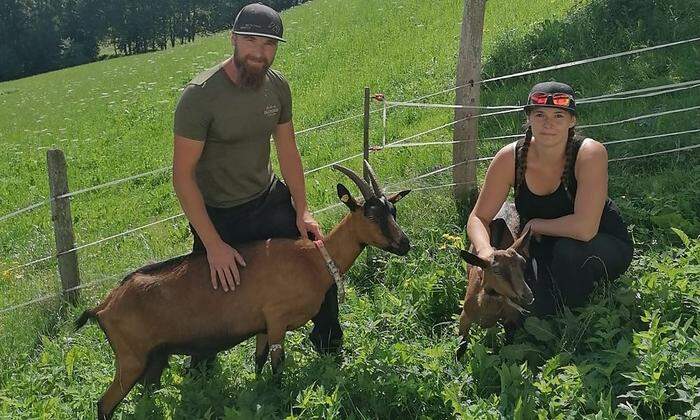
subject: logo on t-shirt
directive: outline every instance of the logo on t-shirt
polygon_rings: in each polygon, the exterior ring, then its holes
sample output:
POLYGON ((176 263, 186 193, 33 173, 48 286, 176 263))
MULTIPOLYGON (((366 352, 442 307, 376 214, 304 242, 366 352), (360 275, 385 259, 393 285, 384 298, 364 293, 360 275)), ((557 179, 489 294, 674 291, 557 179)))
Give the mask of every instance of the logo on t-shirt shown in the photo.
POLYGON ((268 117, 273 116, 279 113, 280 109, 278 105, 276 104, 270 104, 269 106, 268 104, 264 111, 264 115, 268 117))

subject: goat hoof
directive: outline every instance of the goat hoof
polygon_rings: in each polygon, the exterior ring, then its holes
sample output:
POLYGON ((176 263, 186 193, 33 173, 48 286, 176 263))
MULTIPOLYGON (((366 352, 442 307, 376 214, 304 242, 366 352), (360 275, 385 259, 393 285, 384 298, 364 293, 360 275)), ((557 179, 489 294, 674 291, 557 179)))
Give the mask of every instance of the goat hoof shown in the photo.
POLYGON ((455 354, 455 360, 458 364, 459 363, 463 360, 464 355, 469 345, 468 337, 464 336, 463 335, 460 339, 459 343, 458 348, 455 354))

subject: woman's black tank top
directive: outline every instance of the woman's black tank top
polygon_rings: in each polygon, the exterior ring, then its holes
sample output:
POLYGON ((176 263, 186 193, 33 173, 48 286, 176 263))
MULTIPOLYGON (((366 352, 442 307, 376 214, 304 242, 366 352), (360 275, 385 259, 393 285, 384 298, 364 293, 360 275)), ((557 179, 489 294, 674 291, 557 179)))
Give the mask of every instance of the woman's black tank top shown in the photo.
MULTIPOLYGON (((525 180, 521 183, 520 190, 515 193, 515 206, 520 216, 521 230, 529 220, 536 218, 545 219, 553 219, 573 214, 577 188, 574 169, 566 181, 571 198, 567 195, 564 185, 560 184, 554 192, 546 195, 537 195, 531 192, 525 180)), ((628 243, 632 243, 627 227, 621 216, 619 209, 611 199, 607 197, 602 214, 598 232, 612 235, 628 243)), ((524 143, 524 138, 516 143, 515 158, 515 165, 516 175, 521 164, 519 160, 520 150, 524 143)), ((578 138, 574 140, 572 160, 576 162, 577 155, 583 140, 578 138)))

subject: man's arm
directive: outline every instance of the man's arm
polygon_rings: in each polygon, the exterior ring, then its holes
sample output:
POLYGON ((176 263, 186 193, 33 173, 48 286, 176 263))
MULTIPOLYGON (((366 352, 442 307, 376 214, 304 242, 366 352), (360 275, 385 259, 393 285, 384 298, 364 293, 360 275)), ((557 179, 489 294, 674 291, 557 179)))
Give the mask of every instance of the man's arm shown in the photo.
POLYGON ((186 216, 200 237, 207 251, 207 257, 209 261, 212 286, 217 289, 217 275, 224 291, 234 290, 236 284, 240 284, 240 278, 236 261, 244 267, 245 263, 237 251, 224 242, 216 230, 207 213, 202 195, 195 178, 195 169, 204 148, 204 143, 181 136, 175 135, 174 140, 173 167, 173 185, 178 198, 186 216))
POLYGON ((297 226, 303 238, 308 238, 307 232, 310 231, 318 239, 323 239, 323 235, 318 224, 308 210, 306 198, 305 183, 301 159, 296 144, 294 130, 292 121, 277 125, 273 135, 275 140, 276 147, 282 175, 290 191, 297 215, 297 226))
POLYGON ((202 195, 195 178, 195 169, 203 150, 204 142, 193 140, 181 136, 175 135, 174 140, 173 167, 173 185, 178 198, 186 216, 199 235, 205 247, 208 248, 221 240, 221 239, 207 213, 202 195))

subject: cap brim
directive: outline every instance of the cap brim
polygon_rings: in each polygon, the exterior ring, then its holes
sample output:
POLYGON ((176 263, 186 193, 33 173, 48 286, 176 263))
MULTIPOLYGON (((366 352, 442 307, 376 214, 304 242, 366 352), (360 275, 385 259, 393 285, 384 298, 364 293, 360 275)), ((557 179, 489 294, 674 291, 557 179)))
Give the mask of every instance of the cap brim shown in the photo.
POLYGON ((233 31, 233 33, 239 35, 256 36, 268 38, 277 40, 282 42, 286 42, 287 41, 283 38, 275 36, 275 35, 252 32, 233 31))

